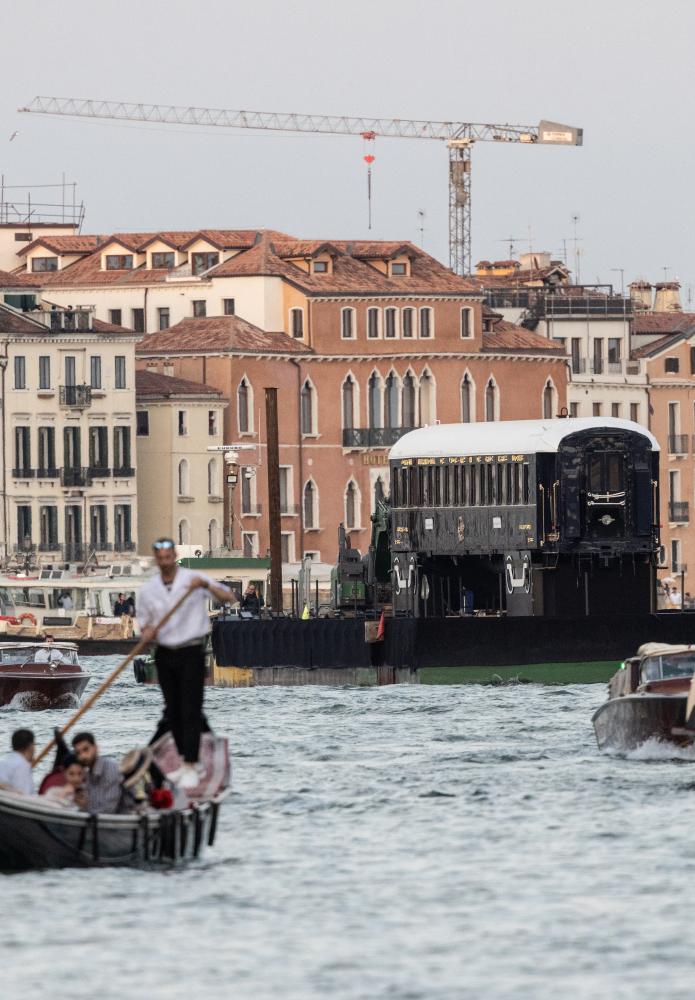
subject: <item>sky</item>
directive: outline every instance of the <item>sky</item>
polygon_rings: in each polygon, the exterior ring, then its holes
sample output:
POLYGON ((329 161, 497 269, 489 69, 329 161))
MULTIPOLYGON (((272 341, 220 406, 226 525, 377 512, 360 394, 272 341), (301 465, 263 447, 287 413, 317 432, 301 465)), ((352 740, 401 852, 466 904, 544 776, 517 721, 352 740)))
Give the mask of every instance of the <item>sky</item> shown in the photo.
POLYGON ((216 228, 271 228, 307 238, 411 240, 448 263, 448 156, 441 142, 379 138, 368 148, 361 138, 97 123, 16 113, 36 95, 92 98, 237 109, 536 125, 543 118, 583 127, 584 147, 477 144, 473 152, 472 260, 508 258, 511 238, 514 252, 548 250, 574 267, 577 248, 582 281, 627 283, 634 278, 681 280, 684 305, 695 307, 695 238, 691 221, 695 142, 689 111, 693 86, 695 6, 690 0, 554 0, 501 0, 484 4, 462 0, 253 0, 206 0, 205 4, 179 0, 64 0, 61 4, 24 0, 3 11, 3 56, 0 72, 0 169, 7 185, 74 181, 87 209, 83 232, 216 228), (373 226, 368 229, 365 153, 373 153, 373 226))

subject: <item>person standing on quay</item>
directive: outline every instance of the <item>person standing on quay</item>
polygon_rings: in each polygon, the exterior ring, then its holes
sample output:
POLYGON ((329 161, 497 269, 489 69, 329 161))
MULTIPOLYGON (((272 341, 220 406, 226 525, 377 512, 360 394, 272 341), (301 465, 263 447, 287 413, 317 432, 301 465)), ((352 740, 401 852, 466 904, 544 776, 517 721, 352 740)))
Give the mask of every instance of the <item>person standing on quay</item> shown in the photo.
POLYGON ((143 638, 149 641, 156 640, 155 663, 171 729, 178 751, 184 763, 181 771, 169 776, 184 788, 194 788, 200 783, 197 769, 203 705, 206 637, 210 629, 207 601, 208 591, 222 604, 233 600, 233 594, 227 587, 208 577, 197 574, 177 564, 175 544, 171 539, 163 538, 154 542, 153 549, 159 573, 140 588, 138 596, 138 616, 143 638), (165 615, 188 591, 188 597, 159 631, 156 625, 165 615))

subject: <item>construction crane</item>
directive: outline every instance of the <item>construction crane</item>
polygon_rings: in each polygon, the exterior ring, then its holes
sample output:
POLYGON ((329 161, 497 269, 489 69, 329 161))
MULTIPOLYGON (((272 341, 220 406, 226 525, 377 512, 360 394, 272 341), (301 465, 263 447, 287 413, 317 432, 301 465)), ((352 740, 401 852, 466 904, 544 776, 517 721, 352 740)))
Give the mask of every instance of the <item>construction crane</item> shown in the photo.
POLYGON ((19 108, 19 112, 86 119, 128 121, 152 124, 240 129, 268 130, 289 133, 305 133, 362 136, 365 140, 380 137, 438 140, 446 143, 449 151, 449 244, 450 268, 462 275, 471 273, 471 156, 473 144, 480 141, 535 144, 582 145, 583 129, 543 120, 537 126, 374 118, 245 111, 123 102, 106 100, 48 97, 35 97, 26 107, 19 108))

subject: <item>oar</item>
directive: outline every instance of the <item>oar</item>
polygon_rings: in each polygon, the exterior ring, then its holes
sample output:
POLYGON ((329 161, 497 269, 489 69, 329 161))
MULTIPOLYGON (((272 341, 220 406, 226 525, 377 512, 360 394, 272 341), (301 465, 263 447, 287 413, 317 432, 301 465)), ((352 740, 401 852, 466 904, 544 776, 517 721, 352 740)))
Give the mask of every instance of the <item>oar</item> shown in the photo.
MULTIPOLYGON (((127 656, 100 685, 92 695, 84 703, 60 731, 58 735, 62 737, 92 706, 111 685, 134 658, 138 654, 146 648, 150 640, 141 639, 127 656)), ((191 589, 187 589, 183 596, 171 607, 156 626, 157 633, 185 601, 191 592, 191 589)), ((32 767, 36 766, 56 745, 56 740, 54 736, 33 761, 32 767)))

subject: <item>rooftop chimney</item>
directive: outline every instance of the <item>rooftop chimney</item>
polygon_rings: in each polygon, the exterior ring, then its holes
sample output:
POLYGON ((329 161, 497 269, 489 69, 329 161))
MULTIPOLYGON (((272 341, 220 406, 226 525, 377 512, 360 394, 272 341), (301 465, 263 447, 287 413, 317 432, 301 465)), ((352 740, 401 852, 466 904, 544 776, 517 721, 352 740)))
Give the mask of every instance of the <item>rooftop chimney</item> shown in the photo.
POLYGON ((681 311, 682 307, 680 301, 680 283, 676 281, 658 282, 655 287, 654 312, 670 312, 681 311))
POLYGON ((642 279, 638 279, 630 283, 629 288, 630 298, 634 306, 641 310, 651 310, 652 306, 652 287, 651 283, 642 279))

